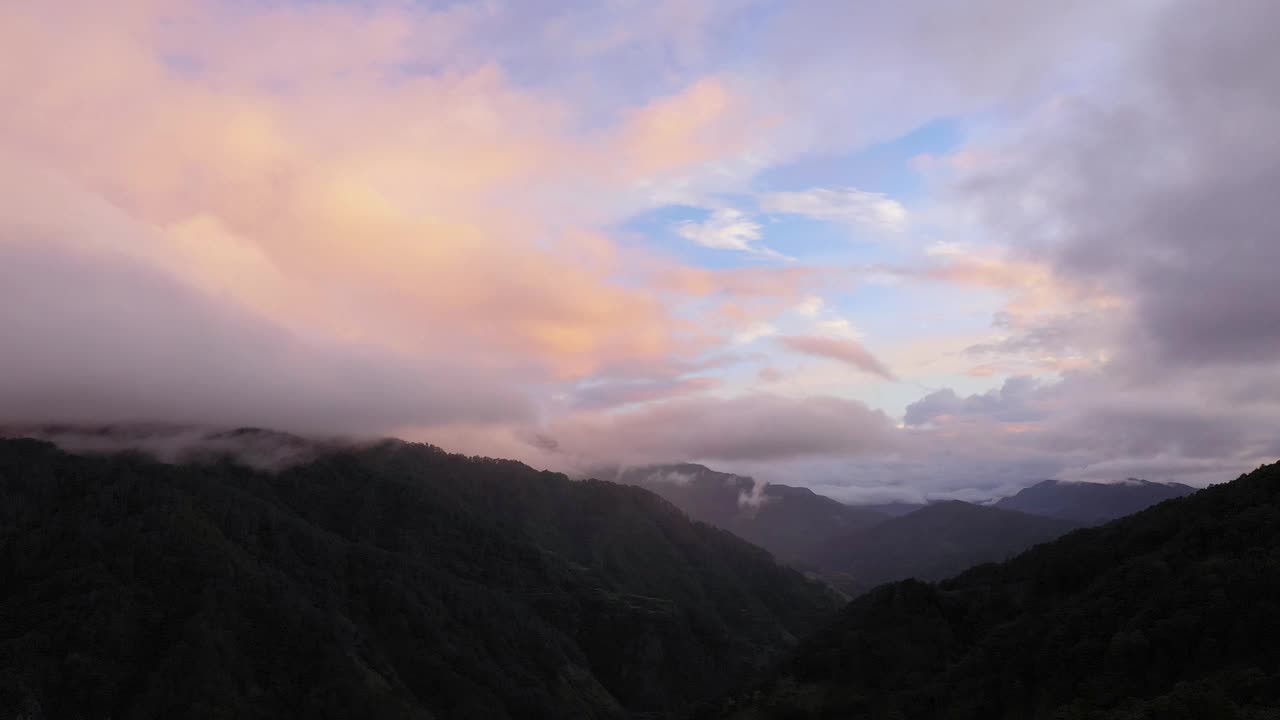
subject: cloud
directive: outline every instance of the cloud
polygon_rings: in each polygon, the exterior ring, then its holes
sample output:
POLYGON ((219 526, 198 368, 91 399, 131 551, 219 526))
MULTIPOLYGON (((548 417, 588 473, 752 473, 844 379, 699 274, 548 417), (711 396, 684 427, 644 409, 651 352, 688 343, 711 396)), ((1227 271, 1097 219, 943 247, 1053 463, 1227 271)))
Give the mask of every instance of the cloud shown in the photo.
POLYGON ((598 409, 646 402, 702 392, 715 388, 721 383, 717 377, 697 376, 691 377, 668 379, 656 379, 591 382, 572 392, 571 403, 574 408, 583 409, 598 409))
POLYGON ((822 298, 817 296, 807 296, 795 309, 797 313, 805 317, 817 317, 824 307, 824 302, 822 298))
POLYGON ((1196 484, 1225 482, 1246 471, 1253 469, 1250 465, 1243 465, 1237 461, 1220 459, 1197 459, 1157 455, 1148 457, 1130 457, 1099 461, 1080 468, 1073 468, 1060 473, 1060 479, 1071 481, 1098 482, 1117 482, 1117 478, 1162 478, 1196 484))
POLYGON ((819 220, 844 223, 880 232, 896 233, 906 229, 909 214, 901 204, 882 193, 867 192, 852 188, 832 189, 818 188, 805 191, 764 193, 758 198, 762 211, 800 215, 819 220))
POLYGON ((686 485, 696 477, 691 473, 685 473, 674 470, 668 470, 666 471, 656 471, 648 475, 644 482, 653 483, 664 483, 682 486, 686 485))
POLYGON ((318 454, 337 448, 359 447, 380 439, 375 437, 355 438, 348 436, 330 437, 311 435, 305 437, 274 431, 251 428, 216 428, 148 423, 135 424, 87 425, 20 425, 0 426, 0 434, 12 437, 28 437, 49 441, 70 452, 83 453, 111 453, 125 451, 141 451, 165 463, 178 463, 229 456, 251 467, 272 471, 314 459, 318 454))
MULTIPOLYGON (((1277 264, 1280 92, 1272 78, 1274 4, 1248 0, 1229 14, 1197 2, 1057 3, 981 0, 953 8, 912 0, 877 9, 855 3, 791 3, 764 13, 751 2, 536 8, 497 3, 222 4, 73 1, 5 4, 0 11, 0 103, 0 417, 97 422, 137 419, 367 432, 401 428, 459 449, 553 463, 584 456, 702 459, 754 467, 749 474, 867 494, 878 489, 977 496, 1050 475, 1091 476, 1137 467, 1201 479, 1275 453, 1280 298, 1270 275, 1277 264), (760 212, 794 214, 886 234, 923 229, 932 217, 959 218, 959 232, 926 237, 921 268, 878 270, 898 298, 924 280, 1001 310, 985 334, 906 340, 893 369, 974 370, 992 380, 928 377, 935 391, 907 407, 903 427, 853 401, 740 394, 735 377, 778 382, 778 349, 834 359, 881 378, 892 375, 816 298, 834 298, 865 270, 718 256, 715 268, 691 267, 611 232, 638 213, 672 201, 715 208, 756 196, 760 212), (865 148, 940 119, 992 118, 1001 118, 955 154, 924 166, 943 212, 806 177, 803 191, 755 194, 762 170, 865 148), (988 391, 986 383, 1027 371, 1055 376, 1034 382, 1016 378, 988 391), (948 363, 917 364, 911 353, 945 355, 948 363)), ((676 231, 705 246, 767 256, 757 217, 725 208, 676 231)))
POLYGON ((1261 28, 1280 18, 1268 3, 1247 3, 1229 16, 1197 3, 1169 3, 1099 70, 1107 82, 1092 82, 1042 103, 1020 126, 964 150, 984 160, 952 169, 958 214, 974 217, 987 238, 1004 244, 1003 252, 950 248, 925 273, 935 279, 1010 293, 1013 299, 992 322, 999 336, 968 348, 995 367, 1057 371, 1059 381, 1011 379, 998 389, 966 395, 942 388, 907 407, 903 422, 915 454, 911 464, 891 460, 862 470, 910 478, 945 462, 954 485, 1011 477, 1009 468, 1034 468, 1045 476, 1108 480, 1130 475, 1199 483, 1222 480, 1276 457, 1272 429, 1280 418, 1280 402, 1260 388, 1276 381, 1280 344, 1280 298, 1266 272, 1280 260, 1280 246, 1267 239, 1280 234, 1280 215, 1269 198, 1280 185, 1280 158, 1272 128, 1280 116, 1280 93, 1263 59, 1278 55, 1261 28))
POLYGON ((1096 284, 1129 301, 1132 313, 1113 319, 1124 324, 1129 341, 1116 349, 1120 360, 1151 375, 1152 364, 1169 371, 1199 366, 1273 363, 1280 354, 1280 289, 1268 270, 1280 263, 1280 213, 1272 199, 1280 185, 1280 136, 1272 130, 1280 119, 1280 89, 1269 69, 1280 57, 1264 29, 1280 19, 1280 9, 1270 2, 1245 2, 1229 14, 1197 2, 1171 3, 1130 52, 1109 72, 1107 83, 1082 94, 1061 96, 1043 108, 1025 132, 989 148, 993 161, 965 176, 961 196, 979 210, 987 223, 1025 255, 1047 263, 1064 279, 1096 284))
POLYGON ((765 383, 771 383, 780 381, 785 377, 784 373, 776 368, 770 366, 761 368, 757 374, 758 380, 765 383))
POLYGON ((790 335, 777 338, 779 343, 791 351, 839 361, 848 364, 865 372, 877 375, 889 380, 895 379, 893 372, 859 343, 853 340, 818 336, 805 336, 790 335))
POLYGON ((751 136, 750 126, 742 121, 739 102, 725 82, 709 76, 687 86, 679 93, 659 98, 631 112, 620 130, 621 146, 629 167, 644 175, 661 175, 686 168, 696 163, 744 149, 751 136))
MULTIPOLYGON (((579 378, 622 361, 651 361, 698 350, 673 314, 683 297, 640 287, 630 268, 672 265, 620 247, 609 238, 538 208, 541 188, 587 183, 626 188, 636 180, 634 167, 613 178, 617 165, 602 160, 634 137, 631 126, 586 137, 569 132, 561 104, 516 87, 493 65, 465 63, 444 71, 435 67, 482 16, 417 11, 406 6, 226 7, 198 3, 167 8, 145 3, 109 11, 80 2, 85 21, 69 28, 62 20, 63 9, 5 6, 0 34, 14 62, 43 77, 38 88, 24 74, 0 70, 0 98, 8 109, 0 137, 0 218, 9 241, 31 244, 56 231, 65 255, 105 249, 153 268, 172 282, 298 337, 427 369, 449 363, 486 370, 516 364, 521 380, 579 378), (75 220, 88 209, 118 217, 113 233, 75 220), (46 52, 57 37, 67 52, 46 52)), ((98 288, 88 264, 76 270, 87 301, 98 288)), ((716 89, 692 90, 701 105, 715 106, 716 89)), ((16 288, 0 288, 0 302, 17 303, 16 288)), ((12 244, 0 245, 0 263, 11 263, 12 244)), ((656 131, 643 135, 652 150, 656 131)), ((662 129, 637 115, 641 126, 662 129)))
POLYGON ((722 208, 713 211, 703 222, 685 221, 677 224, 674 228, 677 234, 686 239, 705 247, 745 252, 780 257, 776 252, 754 244, 762 237, 762 226, 741 212, 730 208, 722 208))
POLYGON ((755 513, 772 499, 766 494, 767 482, 754 480, 750 492, 744 490, 739 493, 737 501, 739 508, 755 513))
POLYGON ((971 248, 964 243, 952 241, 936 241, 925 248, 925 254, 934 257, 942 257, 963 256, 971 252, 971 248))
MULTIPOLYGON (((1130 476, 1204 484, 1274 459, 1273 419, 1280 413, 1280 403, 1269 396, 1223 403, 1223 399, 1263 378, 1255 374, 1253 380, 1197 377, 1158 387, 1122 385, 1105 369, 1070 372, 1056 382, 1012 377, 999 388, 966 396, 944 387, 906 408, 904 444, 910 448, 910 463, 922 469, 946 463, 949 480, 932 484, 959 487, 979 481, 982 473, 1014 482, 1009 470, 1035 466, 1039 477, 1065 477, 1112 481, 1130 476), (1132 468, 1126 475, 1114 475, 1118 468, 1132 468)), ((901 461, 888 460, 878 472, 904 467, 901 461)), ((1277 378, 1274 368, 1264 376, 1277 378)))
POLYGON ((751 299, 796 301, 814 288, 837 281, 850 274, 840 269, 814 265, 756 266, 717 269, 661 266, 653 268, 648 278, 656 289, 676 292, 699 297, 722 295, 738 299, 751 299))
POLYGON ((777 328, 773 324, 766 322, 757 322, 743 329, 732 336, 732 343, 739 345, 743 345, 751 343, 761 338, 771 336, 777 334, 777 328))
POLYGON ((515 383, 442 359, 428 363, 384 352, 308 339, 215 300, 144 265, 112 253, 70 253, 43 237, 38 245, 13 243, 8 228, 0 228, 0 282, 5 300, 0 306, 0 326, 6 338, 0 382, 0 423, 81 423, 148 422, 226 426, 254 425, 310 432, 379 433, 407 426, 530 417, 531 405, 515 383))
POLYGON ((1086 3, 1028 3, 1017 0, 984 0, 944 7, 927 0, 905 0, 886 7, 854 3, 792 3, 781 9, 754 55, 768 59, 753 66, 749 84, 758 94, 764 107, 787 108, 790 121, 784 131, 791 148, 802 148, 811 154, 846 151, 893 139, 939 118, 955 118, 999 108, 1012 111, 1044 87, 1090 77, 1100 61, 1130 46, 1163 3, 1137 2, 1105 7, 1086 3), (1001 53, 983 52, 982 48, 1001 48, 1001 53))
POLYGON ((904 416, 904 423, 908 426, 923 426, 941 418, 951 418, 964 415, 978 415, 1002 422, 1026 422, 1044 419, 1047 413, 1045 408, 1035 406, 1039 398, 1035 392, 1041 384, 1032 377, 1022 376, 1007 379, 1000 388, 963 398, 950 388, 938 390, 907 406, 904 416))
POLYGON ((677 399, 610 414, 577 415, 552 421, 545 432, 556 440, 566 457, 636 463, 691 461, 776 460, 808 456, 849 456, 882 450, 894 442, 888 417, 855 401, 829 397, 790 398, 763 393, 729 398, 703 397, 677 399))

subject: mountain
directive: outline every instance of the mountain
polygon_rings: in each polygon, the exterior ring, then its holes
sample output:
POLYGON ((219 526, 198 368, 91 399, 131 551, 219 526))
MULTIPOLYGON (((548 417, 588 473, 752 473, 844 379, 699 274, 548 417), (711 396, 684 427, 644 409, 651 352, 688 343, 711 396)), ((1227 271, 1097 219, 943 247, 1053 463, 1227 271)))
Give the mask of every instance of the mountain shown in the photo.
POLYGON ((1046 480, 1022 490, 1013 496, 1002 498, 995 503, 996 507, 1075 521, 1085 524, 1098 524, 1140 511, 1160 502, 1195 492, 1193 487, 1176 483, 1158 483, 1134 479, 1119 483, 1066 482, 1055 480, 1046 480))
POLYGON ((897 502, 891 502, 887 503, 869 504, 854 505, 856 507, 878 513, 888 517, 900 517, 925 507, 929 503, 897 502))
POLYGON ((807 555, 808 561, 820 569, 840 588, 854 594, 886 582, 904 579, 939 580, 981 563, 1005 560, 1035 544, 1059 537, 1078 526, 1071 522, 957 501, 931 503, 912 512, 868 528, 852 532, 821 544, 807 555))
MULTIPOLYGON (((290 453, 303 461, 275 471, 256 469, 210 449, 173 465, 136 453, 75 455, 40 440, 0 440, 0 708, 24 718, 116 717, 265 718, 604 718, 667 717, 734 688, 738 680, 774 660, 838 610, 837 597, 729 533, 692 521, 669 503, 643 489, 599 481, 576 481, 514 462, 452 455, 432 447, 395 442, 290 453)), ((242 432, 258 447, 280 445, 278 437, 242 432)))
POLYGON ((938 501, 925 505, 894 503, 882 506, 849 506, 801 487, 758 483, 747 477, 718 472, 694 463, 630 468, 602 472, 603 476, 644 487, 666 498, 691 517, 725 529, 774 553, 778 558, 802 568, 816 570, 845 592, 856 594, 881 583, 912 577, 929 580, 941 579, 980 563, 1003 560, 1033 545, 1060 536, 1082 523, 953 501, 938 501))
POLYGON ((632 468, 604 472, 603 476, 643 487, 662 496, 695 519, 723 528, 772 552, 779 558, 791 562, 803 561, 816 542, 875 525, 885 520, 886 516, 867 509, 849 506, 802 487, 760 483, 748 477, 717 472, 696 463, 632 468))
POLYGON ((743 696, 726 714, 738 720, 862 717, 916 719, 1134 720, 1269 719, 1280 718, 1280 464, 1272 464, 1231 482, 1166 502, 1100 527, 1078 530, 1002 564, 984 565, 935 586, 912 580, 884 586, 853 601, 830 627, 813 635, 754 692, 743 696))

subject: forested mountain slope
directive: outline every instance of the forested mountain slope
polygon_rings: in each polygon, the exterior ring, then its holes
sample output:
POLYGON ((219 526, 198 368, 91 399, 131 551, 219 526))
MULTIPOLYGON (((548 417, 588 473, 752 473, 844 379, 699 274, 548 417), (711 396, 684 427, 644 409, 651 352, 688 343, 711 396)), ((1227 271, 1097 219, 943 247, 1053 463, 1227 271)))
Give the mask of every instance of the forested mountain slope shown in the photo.
POLYGON ((1078 526, 1072 522, 955 501, 932 503, 908 514, 828 541, 813 549, 807 558, 810 564, 820 569, 838 585, 852 595, 887 582, 905 579, 940 580, 982 563, 1004 560, 1036 544, 1057 538, 1078 526))
POLYGON ((669 503, 642 489, 598 481, 579 482, 512 462, 456 456, 428 446, 389 442, 361 450, 328 451, 276 474, 252 469, 223 458, 170 466, 136 454, 78 456, 33 440, 0 440, 0 706, 32 718, 348 718, 617 718, 676 714, 731 688, 740 676, 769 662, 836 611, 833 595, 729 533, 690 521, 669 503))
POLYGON ((1144 480, 1130 479, 1119 483, 1069 482, 1057 480, 1046 480, 1021 490, 1014 495, 999 499, 994 505, 1000 508, 1065 519, 1087 524, 1098 524, 1134 513, 1163 501, 1195 492, 1195 488, 1181 483, 1157 483, 1144 480))
POLYGON ((912 580, 884 586, 852 602, 832 625, 810 637, 760 690, 739 700, 727 714, 741 720, 767 718, 878 718, 978 720, 1100 720, 1237 718, 1242 720, 1280 717, 1280 465, 1269 465, 1237 480, 1170 501, 1100 527, 1076 531, 1004 563, 981 566, 936 586, 912 580))
POLYGON ((808 553, 820 542, 857 530, 873 526, 887 519, 886 515, 864 508, 847 505, 803 487, 758 483, 751 478, 712 470, 702 465, 682 464, 639 467, 605 473, 600 476, 644 487, 666 498, 694 518, 728 530, 770 551, 785 561, 803 564, 808 561, 808 553))

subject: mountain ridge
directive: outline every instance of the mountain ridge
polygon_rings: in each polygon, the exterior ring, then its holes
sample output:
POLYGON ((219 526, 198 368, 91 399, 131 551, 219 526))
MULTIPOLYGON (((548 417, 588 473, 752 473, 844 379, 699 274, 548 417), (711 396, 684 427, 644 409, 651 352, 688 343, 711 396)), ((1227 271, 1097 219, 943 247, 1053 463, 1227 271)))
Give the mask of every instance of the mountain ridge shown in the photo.
POLYGON ((1258 720, 1278 717, 1280 704, 1280 464, 1270 464, 1232 481, 1167 501, 1100 526, 1081 529, 1031 549, 1004 563, 983 565, 936 584, 906 581, 882 586, 850 603, 835 622, 808 638, 756 691, 738 697, 723 714, 736 720, 788 718, 894 717, 906 720, 1016 718, 1031 720, 1100 720, 1233 718, 1258 720))
POLYGON ((993 503, 996 507, 1091 524, 1106 522, 1144 509, 1159 502, 1195 492, 1196 488, 1178 483, 1161 483, 1131 478, 1125 481, 1114 483, 1071 482, 1059 480, 1045 480, 1022 489, 1014 495, 1002 498, 993 503))
POLYGON ((267 473, 223 457, 185 464, 164 464, 136 452, 76 455, 36 440, 0 440, 0 707, 25 708, 34 716, 233 717, 512 718, 618 718, 688 709, 727 689, 789 647, 839 607, 836 595, 725 531, 692 521, 664 499, 639 488, 540 472, 518 462, 456 456, 432 447, 395 441, 325 453, 312 460, 267 473))
POLYGON ((600 471, 601 476, 645 488, 667 499, 695 519, 721 527, 768 550, 784 561, 803 563, 815 537, 822 538, 874 525, 886 519, 882 514, 851 506, 814 492, 810 488, 760 482, 748 477, 716 471, 699 464, 682 463, 600 471))
POLYGON ((979 564, 1003 560, 1038 543, 1056 538, 1078 527, 1078 523, 953 500, 933 503, 915 511, 816 545, 809 556, 810 561, 845 592, 855 594, 884 583, 908 578, 939 580, 979 564))

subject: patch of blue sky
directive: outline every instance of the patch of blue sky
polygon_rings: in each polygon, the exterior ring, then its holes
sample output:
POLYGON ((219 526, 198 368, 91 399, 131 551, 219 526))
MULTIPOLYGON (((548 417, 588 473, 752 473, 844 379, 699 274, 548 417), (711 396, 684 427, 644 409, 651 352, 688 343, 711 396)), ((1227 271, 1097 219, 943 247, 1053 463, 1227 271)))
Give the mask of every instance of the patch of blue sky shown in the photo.
MULTIPOLYGON (((778 264, 784 261, 761 254, 707 247, 680 235, 678 228, 682 222, 703 223, 710 216, 712 211, 702 208, 681 205, 670 205, 644 212, 632 217, 621 225, 616 239, 623 244, 643 247, 678 259, 686 264, 709 269, 721 269, 763 264, 778 264)), ((767 243, 757 242, 761 247, 767 247, 767 243)))
POLYGON ((882 262, 896 256, 895 249, 874 237, 864 229, 842 223, 814 219, 792 214, 770 213, 756 217, 762 228, 763 243, 786 255, 809 264, 853 264, 882 262))
POLYGON ((842 154, 812 156, 768 169, 756 177, 755 186, 758 191, 796 191, 819 187, 851 187, 870 192, 881 192, 900 202, 909 202, 919 197, 924 190, 921 176, 912 159, 925 155, 939 156, 955 151, 965 142, 967 120, 959 118, 941 118, 928 123, 892 140, 842 154))
MULTIPOLYGON (((898 138, 851 153, 808 158, 762 171, 753 184, 757 192, 799 191, 817 188, 854 188, 870 192, 881 192, 910 208, 925 190, 921 175, 913 160, 922 155, 940 156, 952 152, 965 141, 964 123, 959 119, 949 118, 928 123, 898 138)), ((719 197, 716 204, 743 212, 747 219, 760 225, 761 238, 753 243, 803 263, 845 265, 886 263, 903 260, 907 246, 869 228, 789 214, 760 212, 754 195, 738 194, 719 197)), ((703 247, 676 232, 681 222, 704 222, 711 213, 711 209, 672 205, 647 211, 631 218, 619 228, 628 239, 702 267, 721 268, 781 261, 763 254, 703 247)))
POLYGON ((880 341, 895 342, 924 336, 978 334, 990 330, 994 313, 1000 310, 1006 298, 995 291, 916 282, 900 285, 891 285, 865 282, 856 285, 850 293, 828 297, 826 308, 848 319, 868 337, 880 341))
MULTIPOLYGON (((750 244, 762 251, 766 248, 802 264, 850 267, 894 262, 903 259, 906 250, 893 237, 879 237, 869 229, 843 223, 820 220, 792 214, 757 212, 753 201, 739 201, 723 205, 743 213, 743 219, 759 225, 759 237, 750 244)), ((670 205, 644 212, 632 217, 621 225, 619 238, 622 242, 641 246, 667 254, 699 267, 723 268, 765 264, 787 264, 787 260, 764 253, 707 247, 679 233, 682 223, 704 224, 715 210, 681 205, 670 205)))

